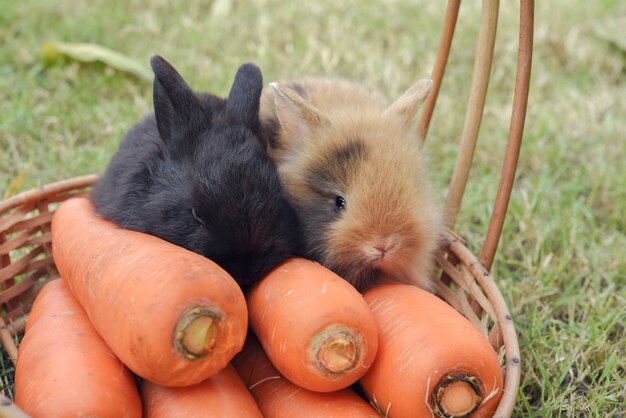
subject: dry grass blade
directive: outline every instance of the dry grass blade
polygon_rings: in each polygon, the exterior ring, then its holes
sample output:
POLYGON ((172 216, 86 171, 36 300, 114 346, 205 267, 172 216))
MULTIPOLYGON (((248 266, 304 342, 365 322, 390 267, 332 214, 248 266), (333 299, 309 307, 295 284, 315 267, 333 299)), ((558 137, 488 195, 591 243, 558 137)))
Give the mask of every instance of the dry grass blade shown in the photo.
POLYGON ((3 198, 6 199, 8 198, 16 195, 27 177, 28 173, 26 172, 22 172, 10 183, 5 192, 3 198))

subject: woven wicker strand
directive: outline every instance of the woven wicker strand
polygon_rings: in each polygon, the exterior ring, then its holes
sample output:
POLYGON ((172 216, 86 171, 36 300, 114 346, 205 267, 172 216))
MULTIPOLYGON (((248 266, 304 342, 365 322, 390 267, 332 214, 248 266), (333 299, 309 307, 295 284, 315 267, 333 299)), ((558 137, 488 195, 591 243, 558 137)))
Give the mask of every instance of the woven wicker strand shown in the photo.
POLYGON ((430 123, 444 75, 456 26, 457 19, 460 6, 460 0, 449 0, 441 38, 436 60, 432 74, 433 84, 432 90, 424 106, 418 126, 418 137, 421 141, 425 141, 430 123))
POLYGON ((50 206, 58 203, 72 196, 85 195, 85 188, 90 186, 98 178, 94 174, 54 183, 34 190, 28 191, 0 202, 0 302, 4 312, 0 322, 0 339, 10 359, 15 363, 17 349, 13 337, 24 330, 31 304, 41 287, 50 280, 58 277, 51 255, 50 223, 52 218, 52 210, 50 206))
MULTIPOLYGON (((501 234, 516 173, 524 127, 528 100, 532 61, 534 14, 534 0, 521 0, 520 5, 520 26, 518 60, 517 71, 510 128, 501 175, 496 198, 485 241, 481 252, 480 261, 488 272, 491 269, 501 234)), ((500 322, 496 323, 490 332, 489 337, 490 341, 497 341, 503 338, 500 322)), ((518 374, 516 386, 519 386, 520 377, 518 374)), ((514 407, 510 407, 511 414, 514 407)))
POLYGON ((534 0, 521 0, 520 5, 520 26, 518 60, 517 70, 512 113, 507 146, 495 203, 484 245, 481 253, 480 260, 487 270, 490 270, 493 262, 507 211, 519 158, 528 101, 532 61, 534 8, 534 0))
POLYGON ((484 108, 492 63, 499 9, 499 0, 483 0, 481 19, 474 65, 474 69, 464 126, 456 163, 449 189, 446 210, 448 218, 448 226, 453 227, 459 210, 471 168, 484 108))
POLYGON ((4 326, 0 326, 0 329, 5 328, 10 335, 13 336, 23 333, 28 319, 28 315, 23 315, 14 320, 13 320, 4 326))
MULTIPOLYGON (((13 197, 0 202, 0 215, 4 215, 9 210, 21 206, 25 206, 46 200, 51 199, 52 202, 57 202, 60 200, 54 198, 65 192, 73 191, 91 186, 99 176, 93 174, 57 182, 29 191, 25 192, 13 197)), ((0 232, 7 228, 4 224, 4 217, 0 222, 0 232)))

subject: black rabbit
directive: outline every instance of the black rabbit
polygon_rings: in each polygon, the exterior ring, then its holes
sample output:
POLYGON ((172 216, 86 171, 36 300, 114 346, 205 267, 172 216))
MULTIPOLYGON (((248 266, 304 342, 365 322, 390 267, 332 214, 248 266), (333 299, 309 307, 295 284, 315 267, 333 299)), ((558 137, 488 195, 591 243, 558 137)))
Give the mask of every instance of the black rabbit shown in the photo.
POLYGON ((128 132, 101 179, 94 186, 91 196, 98 214, 123 227, 151 234, 210 258, 231 274, 242 288, 246 289, 276 265, 289 257, 299 255, 300 235, 298 222, 294 211, 284 198, 275 166, 266 154, 259 138, 259 101, 263 85, 261 72, 255 65, 248 63, 239 68, 227 100, 208 94, 196 94, 169 63, 158 55, 150 60, 154 74, 154 113, 144 118, 128 132))

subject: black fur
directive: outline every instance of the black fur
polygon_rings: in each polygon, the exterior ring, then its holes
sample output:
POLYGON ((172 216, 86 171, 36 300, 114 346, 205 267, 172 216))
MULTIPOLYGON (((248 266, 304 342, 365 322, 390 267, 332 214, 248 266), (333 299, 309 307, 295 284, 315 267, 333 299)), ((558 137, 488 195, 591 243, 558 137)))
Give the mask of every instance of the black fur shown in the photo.
POLYGON ((243 64, 237 73, 228 100, 194 93, 172 66, 156 55, 150 62, 155 73, 154 90, 154 113, 146 117, 132 128, 125 137, 103 176, 94 187, 91 196, 98 214, 126 228, 149 233, 212 259, 230 273, 244 289, 251 285, 276 265, 289 257, 299 255, 300 232, 296 215, 283 196, 276 168, 266 154, 258 137, 259 125, 258 117, 262 80, 261 72, 254 64, 243 64))

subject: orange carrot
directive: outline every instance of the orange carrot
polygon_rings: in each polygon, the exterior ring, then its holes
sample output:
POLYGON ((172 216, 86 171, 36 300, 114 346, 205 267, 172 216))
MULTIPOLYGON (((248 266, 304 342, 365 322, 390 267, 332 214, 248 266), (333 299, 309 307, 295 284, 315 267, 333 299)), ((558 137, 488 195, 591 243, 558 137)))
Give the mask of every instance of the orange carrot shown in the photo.
POLYGON ((355 393, 349 389, 344 389, 334 392, 323 393, 306 390, 290 382, 281 375, 271 363, 254 335, 250 335, 241 353, 236 356, 232 363, 236 368, 241 377, 251 390, 257 400, 260 410, 265 418, 321 418, 380 418, 375 410, 355 393))
POLYGON ((329 270, 314 262, 302 259, 290 259, 273 270, 247 294, 250 325, 258 337, 271 361, 282 374, 292 382, 306 389, 322 392, 334 391, 348 386, 358 380, 372 364, 377 350, 377 331, 373 316, 362 296, 351 285, 329 270))
POLYGON ((229 365, 223 370, 204 381, 195 385, 184 387, 165 387, 144 380, 141 385, 141 393, 144 410, 143 418, 176 418, 180 417, 191 418, 218 417, 241 418, 264 418, 253 397, 233 367, 229 365))
POLYGON ((502 372, 497 355, 488 341, 471 322, 442 300, 427 292, 412 286, 390 284, 371 289, 364 295, 378 323, 380 345, 376 360, 368 372, 361 380, 361 385, 372 401, 376 400, 385 411, 389 407, 390 417, 399 418, 430 417, 433 410, 436 416, 451 416, 492 417, 502 394, 502 372))
POLYGON ((96 215, 90 202, 82 197, 66 200, 56 211, 52 221, 53 257, 60 273, 67 281, 71 290, 86 311, 94 327, 115 353, 133 372, 144 378, 165 386, 183 386, 199 383, 224 368, 243 345, 247 329, 247 312, 244 295, 232 277, 211 260, 153 236, 120 228, 96 215))
POLYGON ((90 323, 84 310, 72 295, 63 280, 53 280, 42 288, 32 307, 32 313, 28 322, 28 330, 20 344, 15 375, 15 399, 18 406, 33 417, 61 417, 78 416, 119 417, 141 417, 141 403, 133 378, 129 371, 111 351, 90 323))

